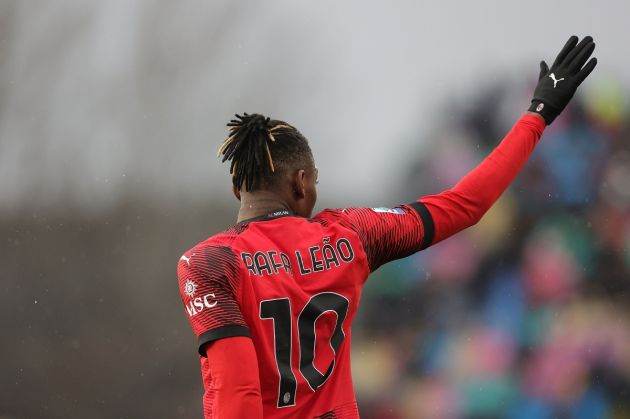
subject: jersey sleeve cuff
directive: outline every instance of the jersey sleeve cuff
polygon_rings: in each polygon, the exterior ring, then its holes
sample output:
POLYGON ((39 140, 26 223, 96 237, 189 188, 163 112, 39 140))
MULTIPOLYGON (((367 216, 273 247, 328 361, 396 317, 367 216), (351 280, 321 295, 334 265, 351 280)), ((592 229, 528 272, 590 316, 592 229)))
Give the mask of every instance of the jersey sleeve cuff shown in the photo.
POLYGON ((251 337, 250 333, 247 327, 240 325, 225 325, 208 331, 200 335, 198 339, 198 351, 201 356, 206 357, 204 349, 204 345, 210 342, 220 339, 230 337, 242 336, 247 337, 251 337))
POLYGON ((423 238, 420 250, 424 250, 432 244, 434 237, 435 233, 435 229, 433 219, 428 209, 422 202, 417 201, 409 204, 418 214, 423 224, 424 232, 423 238))
POLYGON ((519 121, 528 125, 536 131, 539 136, 541 136, 547 125, 544 119, 540 115, 528 114, 524 114, 519 121))

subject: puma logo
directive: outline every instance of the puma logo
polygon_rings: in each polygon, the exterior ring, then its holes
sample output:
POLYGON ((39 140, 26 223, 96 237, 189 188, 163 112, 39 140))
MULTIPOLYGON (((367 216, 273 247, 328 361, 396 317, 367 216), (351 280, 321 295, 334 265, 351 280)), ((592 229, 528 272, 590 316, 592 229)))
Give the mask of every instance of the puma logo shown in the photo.
POLYGON ((182 260, 186 262, 189 267, 190 265, 190 259, 195 255, 194 253, 189 257, 187 257, 184 255, 181 256, 180 261, 182 260))
POLYGON ((554 84, 554 90, 556 87, 557 83, 564 80, 564 78, 556 79, 555 75, 556 74, 552 73, 548 76, 553 80, 554 84))

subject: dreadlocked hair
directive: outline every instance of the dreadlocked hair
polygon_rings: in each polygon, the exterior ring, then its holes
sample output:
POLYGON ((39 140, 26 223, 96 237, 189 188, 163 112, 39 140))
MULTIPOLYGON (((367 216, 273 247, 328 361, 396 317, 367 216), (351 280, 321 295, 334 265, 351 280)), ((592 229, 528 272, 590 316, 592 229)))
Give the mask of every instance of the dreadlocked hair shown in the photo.
POLYGON ((306 138, 295 128, 284 121, 274 120, 259 114, 251 114, 243 113, 243 115, 235 115, 236 119, 232 119, 228 124, 229 137, 225 140, 218 150, 217 157, 222 157, 222 162, 230 161, 230 172, 234 186, 240 191, 243 187, 248 191, 272 188, 278 179, 289 170, 296 168, 298 163, 304 165, 312 162, 312 154, 306 138))

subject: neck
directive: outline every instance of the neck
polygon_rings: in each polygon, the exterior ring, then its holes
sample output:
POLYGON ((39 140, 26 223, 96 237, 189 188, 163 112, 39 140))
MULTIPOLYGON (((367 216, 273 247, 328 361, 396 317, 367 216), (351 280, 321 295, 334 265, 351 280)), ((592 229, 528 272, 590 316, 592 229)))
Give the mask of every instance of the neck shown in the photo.
POLYGON ((265 215, 277 209, 284 209, 291 210, 291 208, 286 200, 283 199, 274 193, 266 191, 259 191, 252 193, 241 192, 241 203, 238 215, 237 222, 265 215))

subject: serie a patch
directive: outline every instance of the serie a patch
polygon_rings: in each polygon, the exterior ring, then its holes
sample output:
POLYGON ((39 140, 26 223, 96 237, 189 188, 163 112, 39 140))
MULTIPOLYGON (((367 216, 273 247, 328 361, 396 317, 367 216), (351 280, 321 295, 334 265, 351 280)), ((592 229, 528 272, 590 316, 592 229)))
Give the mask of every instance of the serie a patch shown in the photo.
POLYGON ((403 209, 399 207, 393 208, 382 207, 379 207, 375 208, 371 208, 374 212, 381 213, 390 213, 403 215, 405 213, 404 209, 403 209))

